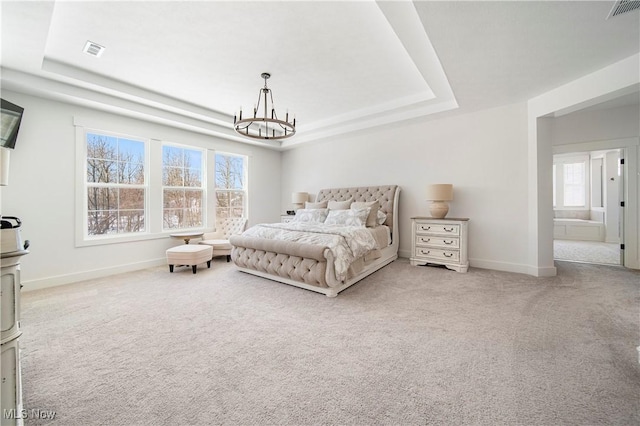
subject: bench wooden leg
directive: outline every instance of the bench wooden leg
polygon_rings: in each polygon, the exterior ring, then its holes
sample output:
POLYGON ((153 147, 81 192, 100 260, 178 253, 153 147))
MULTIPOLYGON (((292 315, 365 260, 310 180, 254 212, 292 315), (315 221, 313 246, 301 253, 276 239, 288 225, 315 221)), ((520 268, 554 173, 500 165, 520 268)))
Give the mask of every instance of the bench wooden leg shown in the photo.
POLYGON ((169 265, 169 269, 171 273, 173 273, 174 265, 169 265))
POLYGON ((207 267, 210 268, 211 264, 211 260, 207 261, 207 267))
POLYGON ((225 257, 227 258, 227 262, 230 262, 231 258, 231 257, 232 256, 228 255, 225 257))
POLYGON ((197 269, 197 265, 192 265, 192 268, 193 274, 196 274, 197 269))

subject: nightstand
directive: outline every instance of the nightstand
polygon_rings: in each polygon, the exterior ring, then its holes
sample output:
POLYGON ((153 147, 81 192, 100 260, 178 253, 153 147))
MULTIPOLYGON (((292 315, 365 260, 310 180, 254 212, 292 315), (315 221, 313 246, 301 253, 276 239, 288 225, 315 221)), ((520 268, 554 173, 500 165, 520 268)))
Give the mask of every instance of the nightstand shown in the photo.
POLYGON ((439 219, 427 217, 412 217, 412 252, 410 260, 412 266, 431 264, 443 265, 452 270, 463 273, 468 271, 469 264, 468 259, 468 218, 449 218, 439 219))
POLYGON ((280 216, 281 220, 281 223, 288 223, 292 221, 295 216, 296 215, 290 215, 286 214, 280 216))

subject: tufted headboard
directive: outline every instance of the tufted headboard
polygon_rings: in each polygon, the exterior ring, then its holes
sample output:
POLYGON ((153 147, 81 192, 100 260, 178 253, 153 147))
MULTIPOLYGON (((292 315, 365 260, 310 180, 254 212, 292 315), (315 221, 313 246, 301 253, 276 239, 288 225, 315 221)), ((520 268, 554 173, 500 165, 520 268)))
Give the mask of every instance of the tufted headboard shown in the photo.
POLYGON ((398 185, 387 185, 385 186, 353 187, 347 188, 335 188, 323 189, 319 191, 316 201, 318 202, 326 200, 344 201, 350 198, 357 202, 366 202, 378 200, 380 204, 380 210, 384 212, 387 216, 385 223, 390 229, 393 234, 394 222, 397 212, 397 202, 400 189, 398 185))

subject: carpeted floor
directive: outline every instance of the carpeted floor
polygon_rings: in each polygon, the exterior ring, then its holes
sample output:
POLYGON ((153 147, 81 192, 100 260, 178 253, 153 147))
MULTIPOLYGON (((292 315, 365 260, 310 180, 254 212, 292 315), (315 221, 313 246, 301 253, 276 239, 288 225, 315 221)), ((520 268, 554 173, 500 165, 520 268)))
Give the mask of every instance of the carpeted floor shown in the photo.
POLYGON ((554 259, 559 260, 604 264, 621 265, 620 244, 590 241, 558 240, 554 240, 554 259))
POLYGON ((607 425, 640 425, 640 366, 638 359, 640 304, 640 273, 618 267, 558 262, 558 277, 544 278, 472 268, 466 275, 435 267, 413 267, 402 258, 331 299, 315 293, 244 274, 222 260, 193 274, 185 267, 171 274, 163 267, 24 294, 22 308, 22 359, 25 408, 56 411, 54 421, 27 419, 26 425, 322 425, 607 425))

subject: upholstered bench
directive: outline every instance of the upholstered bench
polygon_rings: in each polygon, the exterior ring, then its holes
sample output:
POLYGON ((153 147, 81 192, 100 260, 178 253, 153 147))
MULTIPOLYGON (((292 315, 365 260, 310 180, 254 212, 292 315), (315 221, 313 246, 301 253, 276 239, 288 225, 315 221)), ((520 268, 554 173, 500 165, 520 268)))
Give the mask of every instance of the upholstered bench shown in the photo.
POLYGON ((179 246, 173 247, 166 250, 167 263, 168 263, 170 272, 173 272, 174 265, 186 265, 192 267, 193 274, 196 274, 197 269, 197 265, 206 262, 209 269, 213 255, 213 250, 211 246, 201 245, 195 245, 185 244, 179 246))

